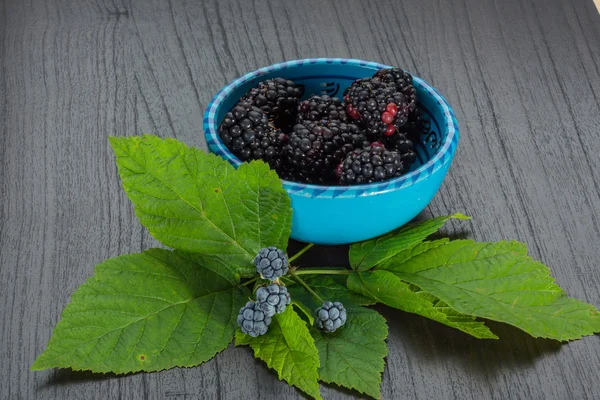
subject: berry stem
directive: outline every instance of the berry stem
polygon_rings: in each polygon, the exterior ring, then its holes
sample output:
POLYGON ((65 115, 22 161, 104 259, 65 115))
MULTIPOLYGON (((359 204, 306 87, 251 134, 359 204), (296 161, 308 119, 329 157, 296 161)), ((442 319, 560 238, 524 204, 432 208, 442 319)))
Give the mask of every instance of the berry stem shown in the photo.
POLYGON ((346 269, 301 269, 294 273, 297 275, 348 275, 352 273, 353 271, 346 269))
POLYGON ((302 255, 312 247, 315 245, 312 243, 311 243, 307 245, 299 251, 288 260, 289 262, 290 263, 294 261, 302 255))
POLYGON ((289 274, 299 283, 310 293, 314 296, 322 303, 325 301, 306 284, 290 267, 289 272, 289 274))

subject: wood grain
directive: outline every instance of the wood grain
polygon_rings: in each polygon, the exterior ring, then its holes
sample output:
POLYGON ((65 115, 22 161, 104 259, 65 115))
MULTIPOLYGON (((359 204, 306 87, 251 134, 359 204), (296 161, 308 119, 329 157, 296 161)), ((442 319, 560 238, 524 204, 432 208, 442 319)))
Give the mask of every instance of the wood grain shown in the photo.
MULTIPOLYGON (((528 242, 533 256, 550 265, 560 285, 574 296, 600 306, 600 277, 598 249, 600 211, 600 17, 591 0, 424 0, 416 1, 138 0, 0 0, 0 284, 0 399, 288 399, 301 397, 243 349, 229 349, 201 367, 119 377, 62 371, 29 372, 30 364, 44 348, 71 293, 92 274, 94 265, 109 257, 138 251, 158 245, 137 221, 120 184, 106 137, 153 133, 205 148, 201 128, 202 114, 212 95, 229 81, 250 70, 282 60, 317 56, 361 58, 401 66, 431 82, 447 97, 457 113, 462 135, 459 152, 442 188, 422 217, 461 211, 474 217, 474 222, 455 224, 447 232, 480 240, 516 239, 528 242)), ((382 393, 384 399, 594 399, 600 392, 600 337, 592 337, 566 345, 532 338, 506 325, 492 324, 501 341, 480 341, 416 316, 383 310, 390 327, 388 366, 383 378, 382 393)), ((345 247, 317 248, 305 260, 305 264, 345 265, 345 247)), ((322 389, 325 399, 351 398, 355 395, 329 386, 322 389)))

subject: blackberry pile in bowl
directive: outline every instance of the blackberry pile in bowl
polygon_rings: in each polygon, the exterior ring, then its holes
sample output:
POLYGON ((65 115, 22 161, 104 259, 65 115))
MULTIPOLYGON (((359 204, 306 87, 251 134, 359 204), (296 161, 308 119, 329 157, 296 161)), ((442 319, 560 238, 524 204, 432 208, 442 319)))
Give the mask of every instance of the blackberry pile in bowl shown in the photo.
POLYGON ((216 94, 207 107, 203 119, 204 135, 208 149, 235 167, 252 160, 265 160, 278 174, 291 201, 292 213, 291 238, 304 242, 329 245, 354 243, 387 233, 409 222, 427 206, 439 189, 451 165, 459 141, 459 129, 452 108, 438 91, 422 79, 397 68, 365 60, 333 58, 291 60, 259 68, 231 81, 216 94))
POLYGON ((419 138, 426 128, 411 75, 398 68, 387 68, 378 71, 370 77, 355 80, 344 92, 341 98, 324 94, 311 95, 302 101, 305 87, 281 76, 260 81, 247 91, 222 119, 218 129, 219 137, 231 153, 242 161, 262 160, 268 163, 282 179, 294 182, 330 186, 334 185, 351 186, 384 181, 400 176, 410 170, 417 157, 413 142, 419 138))

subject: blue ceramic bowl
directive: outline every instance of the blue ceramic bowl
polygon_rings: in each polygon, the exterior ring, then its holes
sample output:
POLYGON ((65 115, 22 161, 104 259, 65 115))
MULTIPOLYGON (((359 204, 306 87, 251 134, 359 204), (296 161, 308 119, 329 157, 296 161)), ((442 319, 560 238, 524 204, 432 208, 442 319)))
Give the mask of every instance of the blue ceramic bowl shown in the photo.
MULTIPOLYGON (((386 233, 405 224, 416 216, 426 207, 438 190, 449 168, 458 144, 459 130, 453 110, 439 92, 421 79, 415 76, 414 83, 418 97, 425 111, 425 117, 430 127, 416 144, 417 161, 407 174, 389 181, 357 186, 322 186, 283 181, 283 185, 290 197, 293 210, 293 217, 291 237, 300 241, 321 244, 347 244, 372 238, 386 233)), ((290 61, 265 67, 249 73, 235 80, 223 88, 211 101, 204 116, 204 132, 209 149, 235 166, 242 162, 225 147, 218 134, 218 126, 226 112, 230 111, 243 95, 260 81, 279 76, 289 79, 305 86, 305 98, 318 93, 341 97, 345 89, 356 79, 372 76, 377 70, 391 67, 381 64, 353 59, 337 59, 307 59, 290 61)))

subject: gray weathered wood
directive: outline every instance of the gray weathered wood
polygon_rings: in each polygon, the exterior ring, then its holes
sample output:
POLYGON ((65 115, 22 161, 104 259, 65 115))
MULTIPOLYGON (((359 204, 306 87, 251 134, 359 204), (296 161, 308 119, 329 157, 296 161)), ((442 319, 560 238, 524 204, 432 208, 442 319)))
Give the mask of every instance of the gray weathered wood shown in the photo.
MULTIPOLYGON (((474 217, 474 222, 455 225, 449 232, 482 240, 516 239, 528 242, 533 256, 550 265, 560 285, 574 296, 600 306, 600 279, 598 243, 600 231, 600 18, 591 0, 404 0, 351 1, 205 0, 2 0, 0 4, 0 321, 0 399, 122 398, 127 399, 275 399, 301 397, 243 349, 229 349, 201 367, 122 377, 105 377, 66 371, 29 372, 29 366, 44 348, 70 294, 92 273, 93 266, 106 258, 158 245, 137 221, 130 204, 122 191, 107 137, 153 133, 203 147, 201 117, 212 95, 229 81, 250 70, 282 60, 317 56, 362 58, 401 66, 435 84, 454 106, 463 132, 460 148, 448 178, 423 217, 461 211, 474 217)), ((532 339, 514 328, 494 323, 501 341, 480 341, 416 316, 384 310, 390 327, 388 364, 381 391, 385 399, 435 398, 440 399, 540 399, 597 398, 600 391, 600 339, 596 336, 562 346, 551 341, 532 339)), ((316 248, 307 263, 345 264, 345 248, 316 248)), ((324 398, 349 398, 350 393, 326 386, 324 398)))

